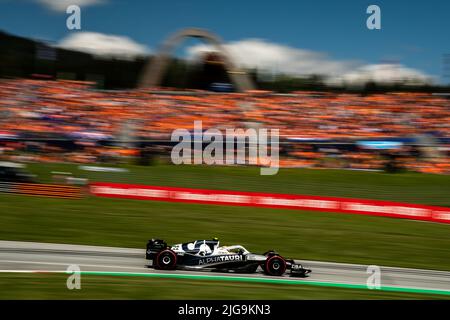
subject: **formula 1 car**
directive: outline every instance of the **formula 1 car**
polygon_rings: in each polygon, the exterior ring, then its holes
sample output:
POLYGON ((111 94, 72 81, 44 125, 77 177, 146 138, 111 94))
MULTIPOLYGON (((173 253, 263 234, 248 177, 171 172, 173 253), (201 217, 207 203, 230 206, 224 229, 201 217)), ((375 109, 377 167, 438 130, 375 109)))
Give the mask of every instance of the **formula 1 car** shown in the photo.
POLYGON ((285 259, 276 252, 271 250, 263 254, 253 254, 240 245, 226 246, 219 246, 219 240, 215 238, 211 240, 198 240, 190 242, 168 246, 165 241, 158 239, 153 239, 148 241, 146 251, 146 259, 152 261, 152 267, 156 269, 165 270, 183 269, 186 270, 199 270, 208 269, 221 272, 254 273, 261 267, 262 271, 266 274, 272 276, 281 276, 285 274, 286 270, 290 270, 290 275, 295 276, 304 277, 312 271, 304 268, 301 264, 295 263, 294 259, 285 259))

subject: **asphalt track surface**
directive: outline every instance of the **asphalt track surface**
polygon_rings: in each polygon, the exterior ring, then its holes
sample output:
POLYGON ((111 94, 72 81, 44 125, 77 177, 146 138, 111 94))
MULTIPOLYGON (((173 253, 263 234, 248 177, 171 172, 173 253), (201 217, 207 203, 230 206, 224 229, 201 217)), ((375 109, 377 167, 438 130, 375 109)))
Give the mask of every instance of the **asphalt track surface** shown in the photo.
MULTIPOLYGON (((367 289, 367 280, 370 275, 367 271, 367 265, 361 265, 313 261, 296 261, 313 270, 308 278, 297 278, 286 275, 282 277, 269 277, 260 272, 253 274, 222 273, 207 271, 167 271, 155 270, 147 266, 151 263, 144 258, 145 250, 140 249, 42 243, 28 242, 0 241, 0 273, 17 272, 66 272, 68 265, 78 265, 84 274, 110 275, 143 276, 167 278, 179 278, 242 281, 253 282, 266 282, 332 286, 367 289)), ((450 295, 450 272, 431 270, 388 267, 380 266, 381 276, 381 287, 390 291, 398 291, 432 293, 450 295)))

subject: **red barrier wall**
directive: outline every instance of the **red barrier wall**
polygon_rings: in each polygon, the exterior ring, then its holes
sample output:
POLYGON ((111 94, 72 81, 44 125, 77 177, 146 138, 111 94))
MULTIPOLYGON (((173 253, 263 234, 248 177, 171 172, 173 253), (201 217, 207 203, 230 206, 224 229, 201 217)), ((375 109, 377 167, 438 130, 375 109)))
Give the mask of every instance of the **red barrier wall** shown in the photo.
POLYGON ((446 223, 450 223, 450 208, 385 201, 361 199, 282 194, 217 190, 183 188, 111 183, 95 182, 90 184, 90 192, 94 195, 104 197, 122 198, 144 200, 164 201, 224 205, 229 205, 274 208, 306 210, 311 210, 393 217, 446 223))

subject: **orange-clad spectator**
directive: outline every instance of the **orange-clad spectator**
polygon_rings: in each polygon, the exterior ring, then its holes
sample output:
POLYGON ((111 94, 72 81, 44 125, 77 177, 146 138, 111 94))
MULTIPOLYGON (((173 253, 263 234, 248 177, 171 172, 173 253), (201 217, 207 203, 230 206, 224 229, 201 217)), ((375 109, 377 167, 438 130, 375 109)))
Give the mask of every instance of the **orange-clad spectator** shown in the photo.
MULTIPOLYGON (((211 93, 200 91, 175 94, 166 90, 147 92, 143 90, 111 91, 92 90, 92 83, 75 81, 53 81, 17 79, 12 80, 0 80, 0 139, 2 133, 40 137, 68 137, 80 140, 84 150, 70 156, 73 161, 80 162, 96 161, 104 150, 87 147, 93 143, 84 140, 95 139, 120 139, 128 134, 141 139, 169 139, 173 130, 178 128, 193 129, 194 121, 202 121, 203 129, 215 127, 222 130, 228 128, 244 128, 247 123, 256 123, 265 128, 279 129, 281 138, 320 139, 363 139, 397 137, 411 137, 431 132, 442 137, 450 137, 450 101, 442 96, 436 96, 426 93, 392 93, 363 96, 356 94, 341 94, 322 92, 294 92, 288 96, 262 91, 228 94, 211 93)), ((325 155, 312 148, 305 147, 292 150, 283 162, 286 166, 322 166, 325 155)), ((330 162, 335 165, 370 169, 383 167, 383 160, 375 153, 356 152, 343 155, 341 161, 330 162)), ((448 150, 439 159, 415 162, 417 158, 399 160, 403 166, 414 170, 438 173, 449 173, 448 150)), ((48 145, 44 151, 48 154, 41 160, 53 161, 61 151, 48 145)), ((139 153, 137 149, 124 148, 116 152, 121 156, 134 156, 139 153)), ((24 148, 18 144, 10 143, 7 148, 2 146, 3 152, 24 148)))

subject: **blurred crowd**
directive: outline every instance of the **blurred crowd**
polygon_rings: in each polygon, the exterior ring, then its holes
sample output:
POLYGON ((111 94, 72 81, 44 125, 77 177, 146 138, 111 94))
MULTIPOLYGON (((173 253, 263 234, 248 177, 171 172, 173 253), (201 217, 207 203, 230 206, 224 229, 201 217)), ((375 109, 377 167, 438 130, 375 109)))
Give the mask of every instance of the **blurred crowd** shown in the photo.
MULTIPOLYGON (((282 95, 262 91, 222 94, 198 91, 191 94, 157 91, 133 90, 123 91, 102 91, 93 89, 92 84, 87 82, 18 79, 0 81, 0 138, 28 137, 33 138, 73 138, 82 148, 61 156, 65 151, 58 147, 39 142, 40 161, 58 161, 61 157, 77 162, 96 162, 102 157, 128 156, 139 155, 139 150, 127 147, 113 148, 99 146, 96 142, 109 139, 169 139, 173 130, 181 128, 192 129, 195 121, 201 120, 204 128, 243 128, 256 125, 261 127, 280 129, 280 139, 347 140, 401 137, 416 137, 424 134, 437 138, 450 137, 450 101, 445 97, 422 93, 392 93, 368 95, 319 92, 297 92, 282 95)), ((376 169, 387 163, 400 161, 403 167, 419 171, 439 173, 450 173, 449 146, 442 143, 434 147, 434 152, 405 146, 387 155, 369 150, 359 149, 346 152, 297 143, 284 150, 281 165, 288 166, 326 167, 332 166, 367 169, 376 169)), ((23 148, 23 143, 9 139, 8 143, 0 144, 3 151, 12 151, 23 148)))

